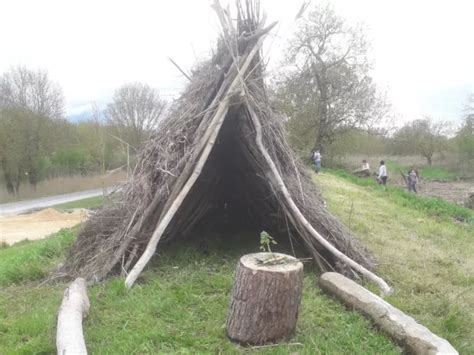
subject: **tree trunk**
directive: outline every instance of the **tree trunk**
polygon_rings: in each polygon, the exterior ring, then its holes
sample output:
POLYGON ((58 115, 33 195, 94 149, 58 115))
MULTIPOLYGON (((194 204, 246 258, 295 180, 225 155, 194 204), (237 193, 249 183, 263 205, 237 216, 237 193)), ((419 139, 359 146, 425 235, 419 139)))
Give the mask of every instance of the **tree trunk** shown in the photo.
POLYGON ((87 354, 87 351, 84 339, 82 327, 82 320, 89 310, 90 305, 86 289, 86 284, 84 278, 77 278, 64 292, 63 300, 61 304, 58 317, 56 341, 57 353, 62 355, 75 354, 87 354))
POLYGON ((427 157, 427 162, 430 167, 432 164, 432 156, 427 156, 426 159, 427 157))
POLYGON ((245 254, 240 260, 237 267, 227 320, 227 333, 230 338, 242 344, 262 344, 268 342, 273 342, 291 336, 295 329, 301 297, 303 281, 303 264, 296 259, 283 254, 273 253, 277 258, 286 258, 286 263, 277 265, 264 265, 258 260, 265 260, 273 254, 267 253, 245 254))

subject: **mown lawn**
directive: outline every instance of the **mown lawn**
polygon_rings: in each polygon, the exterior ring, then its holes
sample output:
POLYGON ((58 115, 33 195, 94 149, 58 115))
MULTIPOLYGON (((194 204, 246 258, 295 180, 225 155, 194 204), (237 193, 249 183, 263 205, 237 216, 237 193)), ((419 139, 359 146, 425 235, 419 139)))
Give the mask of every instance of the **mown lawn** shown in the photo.
MULTIPOLYGON (((225 337, 225 320, 234 269, 240 254, 258 250, 258 236, 230 235, 227 240, 209 238, 206 242, 162 247, 160 256, 131 290, 124 290, 122 278, 117 277, 89 289, 91 312, 85 323, 86 340, 91 353, 111 354, 148 353, 236 353, 246 352, 286 354, 295 352, 333 354, 398 354, 401 350, 384 336, 372 328, 369 323, 357 313, 348 311, 332 299, 322 294, 316 286, 316 275, 310 264, 306 264, 302 305, 296 333, 289 343, 269 348, 243 348, 232 343, 225 337)), ((436 214, 431 210, 411 206, 409 202, 392 196, 392 191, 370 186, 359 186, 342 177, 331 174, 321 174, 314 179, 323 189, 329 208, 351 228, 377 256, 380 264, 378 272, 395 288, 395 293, 388 300, 414 317, 439 335, 445 337, 462 353, 474 353, 474 277, 474 224, 457 222, 446 212, 436 214)), ((54 339, 56 315, 66 283, 60 283, 37 286, 46 273, 64 258, 64 248, 72 242, 74 232, 64 231, 43 241, 26 242, 0 250, 0 354, 33 353, 55 353, 54 339)))

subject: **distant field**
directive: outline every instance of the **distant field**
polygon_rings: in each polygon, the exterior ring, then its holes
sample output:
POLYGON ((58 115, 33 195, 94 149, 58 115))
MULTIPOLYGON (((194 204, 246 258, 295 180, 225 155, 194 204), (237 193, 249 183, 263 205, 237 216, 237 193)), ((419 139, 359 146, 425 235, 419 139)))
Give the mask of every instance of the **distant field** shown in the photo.
POLYGON ((20 196, 18 197, 9 195, 3 185, 0 186, 0 203, 12 202, 14 201, 31 199, 61 194, 80 191, 109 186, 125 181, 127 173, 120 171, 113 174, 103 177, 99 175, 89 176, 80 176, 62 177, 41 181, 38 185, 36 191, 27 183, 23 183, 20 188, 20 196))
POLYGON ((69 202, 62 204, 51 206, 51 207, 61 211, 79 208, 91 209, 99 207, 103 204, 104 200, 104 196, 95 196, 97 197, 92 197, 80 200, 69 202))

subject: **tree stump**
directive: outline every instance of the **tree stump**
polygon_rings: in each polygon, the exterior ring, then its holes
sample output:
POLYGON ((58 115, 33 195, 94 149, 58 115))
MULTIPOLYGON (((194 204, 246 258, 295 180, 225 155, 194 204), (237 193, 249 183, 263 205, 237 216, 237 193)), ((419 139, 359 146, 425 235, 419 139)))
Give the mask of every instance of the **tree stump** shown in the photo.
POLYGON ((271 258, 271 253, 256 253, 245 255, 241 258, 238 264, 235 276, 230 305, 227 318, 227 335, 233 340, 243 344, 261 344, 287 338, 292 335, 295 329, 301 297, 303 281, 303 264, 293 257, 278 253, 272 253, 276 258, 285 258, 285 263, 274 265, 264 265, 259 261, 271 258))

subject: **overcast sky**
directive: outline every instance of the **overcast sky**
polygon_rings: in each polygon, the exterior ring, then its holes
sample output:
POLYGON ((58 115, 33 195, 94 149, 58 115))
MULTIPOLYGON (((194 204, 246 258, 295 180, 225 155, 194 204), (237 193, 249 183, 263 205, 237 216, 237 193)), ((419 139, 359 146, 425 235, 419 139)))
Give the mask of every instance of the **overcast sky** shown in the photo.
MULTIPOLYGON (((46 69, 52 79, 62 87, 67 101, 67 114, 76 114, 89 109, 92 102, 103 104, 110 100, 114 89, 126 82, 141 81, 158 88, 164 97, 170 98, 177 94, 185 82, 166 57, 171 57, 187 71, 197 59, 209 55, 219 30, 210 0, 136 0, 132 1, 80 0, 0 0, 0 73, 16 65, 46 69)), ((402 121, 428 115, 438 119, 458 120, 462 113, 462 106, 467 94, 474 91, 474 20, 474 1, 466 0, 435 1, 407 0, 333 0, 336 10, 351 22, 365 22, 372 45, 371 56, 374 62, 374 76, 379 85, 386 90, 396 112, 402 121)), ((294 18, 301 5, 301 0, 284 1, 260 0, 269 20, 279 20, 279 25, 267 41, 266 52, 271 60, 270 70, 275 70, 285 44, 295 27, 294 18)))

